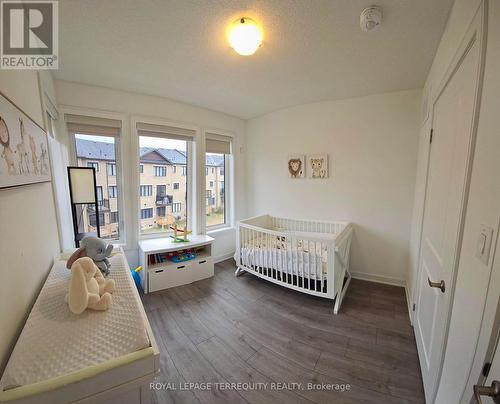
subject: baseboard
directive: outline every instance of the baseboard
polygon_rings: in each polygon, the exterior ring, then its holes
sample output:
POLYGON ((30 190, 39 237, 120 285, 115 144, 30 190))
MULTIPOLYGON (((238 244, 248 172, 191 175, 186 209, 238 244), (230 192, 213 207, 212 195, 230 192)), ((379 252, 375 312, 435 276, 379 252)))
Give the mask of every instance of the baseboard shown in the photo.
POLYGON ((406 283, 404 279, 375 274, 359 272, 351 272, 352 278, 357 279, 380 283, 392 285, 396 286, 405 287, 406 283))
POLYGON ((234 252, 230 253, 229 253, 215 257, 214 258, 214 263, 218 263, 234 257, 234 252))
POLYGON ((405 290, 406 298, 407 302, 409 319, 410 320, 410 324, 413 325, 413 306, 412 302, 410 298, 409 291, 407 285, 404 286, 405 290))

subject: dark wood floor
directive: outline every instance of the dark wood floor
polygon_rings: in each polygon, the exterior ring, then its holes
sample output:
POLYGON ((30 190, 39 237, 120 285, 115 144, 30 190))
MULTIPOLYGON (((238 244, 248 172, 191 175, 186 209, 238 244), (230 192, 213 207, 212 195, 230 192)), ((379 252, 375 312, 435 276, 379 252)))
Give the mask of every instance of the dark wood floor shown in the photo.
POLYGON ((248 274, 235 278, 234 273, 234 261, 228 261, 216 265, 214 278, 143 296, 143 301, 161 352, 161 374, 156 381, 169 384, 166 388, 154 391, 156 403, 291 403, 300 402, 333 403, 424 403, 423 391, 413 331, 409 323, 404 288, 356 280, 352 281, 339 315, 333 315, 331 301, 306 295, 277 286, 248 274), (309 383, 340 388, 348 384, 351 390, 341 391, 308 388, 309 383), (215 383, 254 383, 242 386, 255 388, 225 389, 215 387, 232 387, 215 383), (300 387, 293 385, 284 386, 276 383, 301 383, 300 387), (185 383, 199 383, 190 391, 185 383), (207 390, 202 383, 208 383, 212 390, 207 390))

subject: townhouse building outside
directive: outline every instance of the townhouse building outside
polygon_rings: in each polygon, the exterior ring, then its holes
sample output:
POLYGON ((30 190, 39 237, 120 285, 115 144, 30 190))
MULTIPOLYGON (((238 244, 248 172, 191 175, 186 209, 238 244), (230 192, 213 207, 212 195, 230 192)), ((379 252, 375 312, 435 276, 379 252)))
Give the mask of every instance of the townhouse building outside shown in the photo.
MULTIPOLYGON (((176 224, 183 227, 186 223, 187 203, 187 157, 185 152, 175 149, 140 147, 140 163, 138 169, 140 174, 139 197, 139 210, 140 229, 142 233, 150 233, 163 231, 168 232, 170 225, 176 224)), ((84 167, 94 167, 96 172, 97 194, 99 209, 99 218, 101 237, 106 238, 119 238, 119 213, 116 159, 115 154, 115 147, 113 143, 82 139, 77 136, 75 140, 78 165, 84 167)), ((225 164, 224 155, 206 154, 206 202, 207 225, 214 225, 224 223, 225 177, 225 164)), ((83 232, 96 232, 96 215, 94 207, 89 205, 82 213, 81 224, 83 232)))

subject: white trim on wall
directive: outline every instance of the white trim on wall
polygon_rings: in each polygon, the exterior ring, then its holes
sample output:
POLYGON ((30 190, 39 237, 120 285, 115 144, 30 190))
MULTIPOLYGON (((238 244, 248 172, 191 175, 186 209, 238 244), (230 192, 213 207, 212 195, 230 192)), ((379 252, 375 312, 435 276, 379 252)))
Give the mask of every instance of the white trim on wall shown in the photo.
POLYGON ((352 278, 362 280, 391 285, 402 287, 406 287, 406 283, 405 279, 376 274, 360 272, 351 272, 352 278))

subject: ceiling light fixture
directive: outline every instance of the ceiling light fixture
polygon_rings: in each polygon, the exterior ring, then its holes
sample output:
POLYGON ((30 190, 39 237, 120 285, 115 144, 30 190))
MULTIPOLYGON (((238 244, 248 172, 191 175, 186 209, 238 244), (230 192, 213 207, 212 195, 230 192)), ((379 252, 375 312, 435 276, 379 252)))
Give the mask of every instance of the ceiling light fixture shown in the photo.
POLYGON ((244 17, 235 21, 230 28, 228 36, 229 42, 232 48, 240 55, 247 56, 254 54, 262 44, 262 31, 255 21, 249 18, 244 17))

